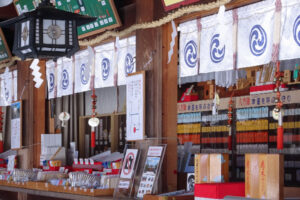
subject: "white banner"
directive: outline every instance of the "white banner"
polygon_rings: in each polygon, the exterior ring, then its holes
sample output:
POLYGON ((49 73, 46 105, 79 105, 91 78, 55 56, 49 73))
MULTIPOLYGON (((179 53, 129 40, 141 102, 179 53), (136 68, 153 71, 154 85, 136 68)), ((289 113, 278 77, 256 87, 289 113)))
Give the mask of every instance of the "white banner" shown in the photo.
POLYGON ((63 58, 59 58, 57 61, 57 85, 58 83, 57 90, 57 95, 58 97, 65 96, 73 94, 73 63, 72 58, 68 58, 64 57, 63 58))
POLYGON ((126 78, 128 74, 136 72, 136 64, 135 60, 136 54, 136 38, 135 36, 131 36, 133 37, 126 38, 119 41, 118 58, 118 85, 125 85, 126 83, 126 78))
POLYGON ((51 99, 55 98, 56 96, 56 80, 55 65, 56 65, 54 61, 52 60, 50 60, 46 62, 46 74, 47 78, 48 94, 48 98, 51 99))
POLYGON ((198 63, 199 53, 199 42, 198 31, 197 20, 193 20, 181 24, 179 25, 180 33, 180 77, 183 77, 197 75, 198 73, 199 61, 198 63))
POLYGON ((12 85, 12 72, 9 72, 9 70, 7 67, 5 71, 1 76, 1 97, 3 106, 10 106, 12 101, 13 90, 12 85))
POLYGON ((95 64, 95 88, 99 88, 108 87, 114 86, 114 70, 115 72, 114 65, 115 67, 114 60, 115 53, 114 48, 114 43, 112 42, 96 47, 95 48, 96 53, 95 64))
POLYGON ((282 2, 281 25, 282 23, 281 32, 281 37, 280 48, 279 59, 282 60, 292 59, 299 58, 300 56, 300 4, 299 0, 281 0, 282 2))
POLYGON ((13 93, 14 91, 13 96, 13 101, 17 101, 18 99, 18 83, 17 85, 18 81, 18 75, 17 70, 15 70, 12 72, 13 78, 13 93))
POLYGON ((202 28, 201 32, 200 53, 200 73, 205 73, 222 71, 233 70, 233 22, 232 11, 224 12, 224 15, 220 21, 216 15, 211 16, 201 19, 202 28))
POLYGON ((272 57, 273 35, 274 24, 275 6, 275 0, 266 0, 249 6, 243 7, 238 9, 238 15, 239 19, 238 24, 238 51, 237 62, 238 68, 241 68, 266 64, 270 62, 272 57))
POLYGON ((91 83, 90 84, 91 78, 91 72, 90 59, 89 52, 88 50, 84 50, 75 54, 75 93, 83 92, 91 90, 90 89, 91 83))

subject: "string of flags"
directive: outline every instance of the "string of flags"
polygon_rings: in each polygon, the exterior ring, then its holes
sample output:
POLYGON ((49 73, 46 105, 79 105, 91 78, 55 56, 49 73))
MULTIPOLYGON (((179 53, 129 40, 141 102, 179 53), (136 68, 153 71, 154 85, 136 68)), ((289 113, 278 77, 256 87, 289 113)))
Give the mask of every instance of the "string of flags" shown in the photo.
POLYGON ((89 47, 88 49, 77 52, 72 58, 59 58, 56 63, 52 60, 46 61, 46 70, 48 89, 48 98, 50 99, 87 91, 91 90, 94 88, 100 88, 118 86, 126 84, 126 78, 128 74, 136 72, 135 58, 136 56, 136 37, 134 36, 118 40, 117 38, 115 42, 111 42, 94 47, 95 48, 89 47))

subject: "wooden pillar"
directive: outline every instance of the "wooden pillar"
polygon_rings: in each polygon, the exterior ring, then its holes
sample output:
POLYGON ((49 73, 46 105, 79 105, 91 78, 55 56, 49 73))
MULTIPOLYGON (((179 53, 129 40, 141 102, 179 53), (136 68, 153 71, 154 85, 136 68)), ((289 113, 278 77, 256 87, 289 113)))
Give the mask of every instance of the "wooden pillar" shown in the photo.
POLYGON ((163 44, 162 64, 163 78, 163 88, 162 92, 163 96, 162 102, 163 106, 163 116, 162 120, 163 124, 163 137, 169 138, 167 145, 166 158, 164 168, 164 179, 168 183, 163 185, 165 186, 164 191, 173 191, 177 189, 177 173, 176 175, 177 167, 177 74, 177 70, 178 56, 177 58, 178 50, 178 40, 176 36, 176 38, 173 55, 170 63, 168 65, 168 52, 170 48, 171 36, 172 31, 172 27, 171 22, 163 26, 163 36, 162 40, 163 44))
POLYGON ((35 144, 33 149, 34 151, 34 167, 38 167, 40 166, 40 162, 41 144, 40 146, 41 140, 41 134, 45 134, 46 116, 46 69, 46 65, 45 61, 40 61, 39 63, 40 69, 40 73, 42 73, 42 77, 40 77, 44 80, 42 84, 38 89, 34 87, 34 102, 33 100, 34 106, 34 139, 34 144, 35 144), (35 145, 38 144, 40 145, 35 145))
POLYGON ((33 141, 34 143, 33 136, 34 125, 33 112, 34 101, 33 86, 34 88, 33 78, 31 78, 31 70, 29 67, 31 63, 32 62, 24 62, 22 61, 17 63, 18 77, 18 99, 22 100, 23 105, 22 134, 22 145, 26 147, 28 147, 28 151, 26 151, 26 155, 24 155, 28 161, 29 165, 25 167, 27 168, 32 168, 33 166, 33 141))
MULTIPOLYGON (((40 158, 41 146, 41 134, 45 132, 45 120, 46 112, 45 114, 46 92, 46 73, 45 62, 39 62, 40 70, 42 74, 42 78, 44 81, 41 87, 37 89, 34 86, 35 84, 33 80, 32 71, 29 67, 32 62, 24 62, 22 61, 17 63, 18 69, 18 99, 22 100, 23 105, 22 138, 22 145, 28 150, 20 152, 27 161, 27 165, 22 167, 29 169, 28 168, 38 167, 40 158)), ((27 199, 27 194, 23 193, 18 193, 18 199, 23 200, 27 199)))
MULTIPOLYGON (((162 45, 161 39, 162 33, 161 27, 153 28, 154 29, 138 30, 136 32, 136 62, 137 72, 145 70, 146 72, 146 120, 145 131, 148 137, 161 137, 162 127, 161 121, 162 117, 162 69, 161 65, 162 45)), ((155 5, 156 5, 154 1, 136 1, 136 22, 139 23, 153 21, 155 14, 155 5)))

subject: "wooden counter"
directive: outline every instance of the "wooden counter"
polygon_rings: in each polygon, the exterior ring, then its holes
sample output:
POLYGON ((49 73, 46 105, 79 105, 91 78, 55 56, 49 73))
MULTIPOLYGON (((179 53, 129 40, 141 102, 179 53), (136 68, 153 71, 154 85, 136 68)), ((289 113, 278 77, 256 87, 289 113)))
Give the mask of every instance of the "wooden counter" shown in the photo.
POLYGON ((0 190, 20 193, 24 193, 32 195, 42 196, 47 197, 51 197, 65 199, 69 199, 80 200, 84 199, 89 200, 112 200, 113 198, 113 189, 95 190, 84 189, 67 187, 61 186, 55 186, 45 183, 33 182, 19 183, 3 181, 0 181, 0 190))

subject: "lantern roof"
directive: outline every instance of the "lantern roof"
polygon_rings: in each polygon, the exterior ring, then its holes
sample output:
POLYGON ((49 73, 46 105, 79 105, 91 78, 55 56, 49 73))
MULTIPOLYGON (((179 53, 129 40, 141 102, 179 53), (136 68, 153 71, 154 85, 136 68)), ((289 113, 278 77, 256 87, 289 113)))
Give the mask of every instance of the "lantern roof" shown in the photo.
POLYGON ((52 19, 57 20, 61 19, 66 20, 75 20, 77 26, 80 26, 94 21, 97 18, 93 17, 87 16, 74 13, 57 9, 48 1, 43 1, 35 10, 21 14, 21 15, 11 19, 1 22, 0 23, 0 27, 7 26, 18 22, 28 18, 35 18, 52 19))

